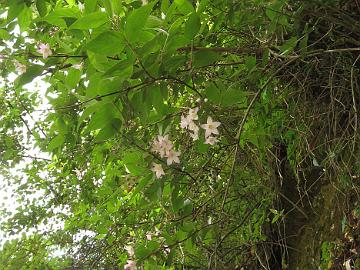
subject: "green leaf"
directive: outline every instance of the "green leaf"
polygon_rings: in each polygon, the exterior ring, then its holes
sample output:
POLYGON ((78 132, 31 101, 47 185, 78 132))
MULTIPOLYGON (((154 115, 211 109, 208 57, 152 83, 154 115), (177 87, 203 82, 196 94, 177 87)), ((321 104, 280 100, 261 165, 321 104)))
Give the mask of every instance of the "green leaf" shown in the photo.
POLYGON ((222 97, 221 104, 224 106, 229 106, 233 105, 237 103, 246 103, 247 99, 245 93, 241 89, 235 88, 230 88, 228 89, 222 93, 222 97))
POLYGON ((194 8, 191 3, 187 0, 175 0, 174 2, 176 5, 178 9, 183 15, 187 15, 187 14, 195 12, 194 8))
POLYGON ((217 86, 213 84, 210 84, 205 90, 205 94, 209 100, 215 103, 219 104, 221 100, 221 93, 217 86))
POLYGON ((44 67, 40 65, 33 65, 29 67, 28 67, 26 72, 20 76, 15 80, 15 86, 18 87, 31 82, 33 79, 42 74, 44 67))
POLYGON ((121 126, 121 120, 116 118, 115 118, 111 120, 109 124, 102 128, 98 134, 95 139, 96 142, 104 141, 113 137, 118 133, 121 126))
POLYGON ((30 8, 28 7, 24 7, 21 12, 18 16, 18 21, 21 32, 22 32, 26 31, 30 24, 32 20, 32 12, 30 8))
POLYGON ((151 105, 155 108, 158 113, 162 113, 164 112, 164 108, 165 106, 162 94, 159 85, 153 85, 146 89, 146 97, 150 97, 145 99, 147 102, 151 102, 150 106, 151 105))
POLYGON ((67 76, 65 78, 65 82, 67 86, 71 89, 75 88, 78 83, 79 83, 81 75, 81 71, 77 69, 71 68, 68 72, 67 76))
POLYGON ((139 38, 139 32, 143 29, 150 14, 154 6, 157 2, 158 1, 154 1, 131 12, 126 21, 125 30, 126 36, 130 42, 134 42, 138 40, 139 38))
POLYGON ((67 27, 67 23, 65 21, 66 18, 77 18, 78 14, 78 10, 74 8, 57 8, 51 12, 47 15, 46 16, 35 19, 35 21, 45 21, 51 24, 61 27, 65 28, 67 27))
POLYGON ((97 2, 97 0, 85 0, 85 12, 88 13, 94 12, 96 8, 97 2))
POLYGON ((88 50, 87 53, 89 60, 92 66, 96 68, 98 70, 102 72, 106 71, 108 69, 109 65, 109 61, 106 55, 96 53, 92 53, 94 52, 88 50))
POLYGON ((131 60, 123 60, 116 64, 108 70, 105 72, 104 76, 113 76, 118 78, 122 80, 122 81, 128 79, 132 76, 133 72, 133 61, 131 60))
POLYGON ((201 0, 198 6, 197 11, 197 12, 202 13, 206 8, 209 4, 207 3, 211 0, 201 0))
POLYGON ((6 40, 10 39, 11 36, 8 31, 4 30, 5 29, 0 29, 0 39, 6 40))
POLYGON ((101 129, 106 126, 111 124, 112 120, 115 118, 120 118, 119 113, 116 109, 112 103, 107 103, 107 105, 103 104, 98 111, 97 111, 93 114, 89 123, 84 132, 86 133, 91 131, 94 130, 101 129))
POLYGON ((59 147, 64 143, 65 139, 64 135, 62 134, 58 134, 60 135, 55 136, 50 142, 47 147, 47 150, 50 152, 59 147))
POLYGON ((105 9, 109 16, 113 16, 114 13, 113 12, 111 1, 112 0, 103 0, 103 4, 105 9))
POLYGON ((74 6, 75 4, 75 0, 65 0, 68 4, 70 6, 74 6))
POLYGON ((125 46, 125 44, 124 40, 120 34, 114 31, 108 31, 103 33, 102 33, 97 36, 88 43, 85 47, 86 49, 98 54, 106 55, 110 56, 122 52, 125 46))
POLYGON ((251 71, 256 65, 256 57, 252 56, 247 56, 245 59, 245 65, 248 71, 251 71))
POLYGON ((193 39, 198 32, 199 32, 201 24, 199 15, 198 14, 194 12, 189 17, 188 21, 186 22, 185 29, 185 36, 190 39, 193 39))
POLYGON ((171 200, 173 208, 173 211, 176 212, 181 209, 184 205, 184 199, 181 195, 180 197, 177 190, 174 190, 173 194, 172 192, 171 200))
POLYGON ((108 16, 103 12, 96 12, 85 15, 85 16, 80 18, 72 24, 69 28, 70 29, 75 29, 86 30, 96 28, 108 22, 108 16))
POLYGON ((46 16, 47 12, 47 8, 46 1, 44 0, 36 0, 36 5, 37 11, 38 11, 40 16, 42 17, 46 16))
POLYGON ((297 37, 293 37, 288 40, 281 46, 280 50, 284 56, 285 55, 288 54, 292 52, 296 46, 298 42, 298 41, 297 37))
POLYGON ((207 50, 203 50, 205 51, 199 51, 194 54, 194 66, 197 67, 206 66, 211 64, 219 60, 220 56, 219 54, 213 51, 207 50))
MULTIPOLYGON (((168 53, 172 53, 176 51, 178 49, 185 46, 191 42, 191 40, 183 35, 176 35, 178 36, 173 36, 171 40, 167 43, 166 52, 168 53)), ((168 61, 171 61, 171 59, 168 59, 168 61)))
POLYGON ((170 4, 169 0, 162 0, 161 3, 161 9, 162 13, 166 14, 167 11, 170 5, 170 4))
POLYGON ((122 160, 127 169, 131 174, 136 176, 139 175, 140 175, 146 171, 144 165, 145 164, 142 153, 138 151, 130 151, 125 153, 122 160))
POLYGON ((7 22, 10 22, 16 18, 22 11, 26 6, 23 0, 13 0, 8 2, 10 3, 7 16, 7 22))

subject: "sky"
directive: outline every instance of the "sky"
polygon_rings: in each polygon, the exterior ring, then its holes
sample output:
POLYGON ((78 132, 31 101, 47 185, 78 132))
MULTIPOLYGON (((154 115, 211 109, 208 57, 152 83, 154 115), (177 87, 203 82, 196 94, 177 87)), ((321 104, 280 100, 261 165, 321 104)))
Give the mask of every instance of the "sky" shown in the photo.
MULTIPOLYGON (((0 175, 0 208, 13 213, 16 209, 18 207, 22 205, 22 200, 18 197, 14 197, 14 191, 17 187, 14 185, 7 185, 3 175, 0 175)), ((27 89, 31 92, 37 92, 40 98, 41 102, 37 109, 37 110, 41 110, 49 108, 46 96, 46 91, 49 85, 40 78, 38 78, 23 87, 27 89)), ((26 176, 20 172, 31 160, 30 158, 25 158, 21 163, 14 167, 9 169, 12 175, 22 177, 26 182, 26 176)), ((40 149, 30 145, 30 150, 25 154, 32 156, 50 159, 50 156, 46 153, 40 151, 40 149)), ((35 125, 34 119, 42 119, 41 111, 36 111, 30 115, 22 116, 27 121, 30 128, 31 128, 35 125)), ((5 238, 4 234, 0 229, 0 248, 4 243, 8 239, 10 238, 5 238)), ((7 79, 12 82, 17 78, 19 74, 11 73, 7 79)), ((38 192, 31 197, 36 198, 43 196, 43 191, 36 191, 38 192)), ((27 138, 27 129, 24 125, 21 131, 25 135, 22 137, 27 138)), ((0 88, 4 85, 4 81, 0 79, 0 88)), ((29 146, 28 142, 24 141, 23 144, 29 146)), ((11 238, 15 238, 18 236, 16 234, 11 238)), ((0 217, 0 221, 2 221, 1 216, 0 217)))

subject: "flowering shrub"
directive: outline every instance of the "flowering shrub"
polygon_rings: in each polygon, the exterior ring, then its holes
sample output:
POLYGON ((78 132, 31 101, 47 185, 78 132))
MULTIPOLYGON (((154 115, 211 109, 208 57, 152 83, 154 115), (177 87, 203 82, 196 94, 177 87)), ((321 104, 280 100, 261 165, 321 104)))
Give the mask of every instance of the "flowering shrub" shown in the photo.
MULTIPOLYGON (((325 161, 315 160, 318 140, 315 135, 327 131, 337 133, 345 127, 356 129, 356 113, 348 118, 348 110, 356 110, 356 81, 358 58, 352 59, 359 48, 328 49, 333 40, 327 42, 326 48, 313 50, 307 43, 313 29, 301 14, 300 1, 287 1, 173 0, 126 1, 104 0, 49 0, 17 1, 0 1, 0 60, 2 81, 0 85, 0 168, 5 182, 11 186, 10 206, 19 203, 13 211, 1 211, 2 228, 8 240, 11 234, 19 237, 4 244, 0 257, 1 269, 210 269, 261 269, 290 251, 283 249, 285 236, 274 235, 273 229, 285 225, 287 213, 304 212, 298 205, 302 197, 285 212, 281 203, 288 206, 287 196, 277 191, 290 187, 286 179, 302 179, 289 173, 310 171, 302 164, 309 164, 320 170, 327 163, 335 164, 339 147, 336 140, 332 141, 336 149, 319 151, 325 161), (350 74, 350 78, 339 80, 320 95, 330 99, 332 109, 310 115, 297 111, 300 106, 291 85, 296 81, 304 90, 303 80, 296 78, 304 65, 313 65, 305 71, 334 69, 328 77, 350 74), (329 60, 321 61, 317 57, 347 52, 349 56, 350 69, 337 73, 329 60), (312 130, 304 126, 305 121, 326 115, 330 119, 349 118, 347 125, 324 127, 311 123, 312 130), (338 88, 351 89, 351 94, 334 96, 338 88), (335 106, 342 106, 340 115, 332 115, 335 106), (345 103, 340 99, 351 95, 351 102, 345 103), (272 252, 281 249, 280 255, 272 252)), ((340 135, 351 138, 352 156, 356 156, 356 136, 350 136, 347 129, 340 135)), ((356 28, 347 23, 340 26, 355 34, 356 28)), ((305 97, 326 85, 322 82, 316 90, 306 91, 305 97)), ((333 36, 325 33, 315 44, 333 36)), ((327 30, 339 27, 332 22, 327 30)), ((281 267, 286 266, 286 259, 281 258, 281 267)))

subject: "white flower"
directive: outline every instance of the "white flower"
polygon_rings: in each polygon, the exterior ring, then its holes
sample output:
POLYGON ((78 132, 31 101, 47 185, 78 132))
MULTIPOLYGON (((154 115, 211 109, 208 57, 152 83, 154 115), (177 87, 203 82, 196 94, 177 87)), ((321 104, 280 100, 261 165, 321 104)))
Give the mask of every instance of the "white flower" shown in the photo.
POLYGON ((219 134, 217 127, 219 127, 221 123, 219 122, 214 122, 210 116, 207 119, 207 123, 200 126, 204 129, 205 129, 205 138, 209 137, 212 134, 219 134))
POLYGON ((82 12, 85 10, 85 7, 83 3, 79 2, 78 5, 78 7, 81 13, 82 12))
POLYGON ((172 142, 168 139, 168 135, 163 136, 159 135, 158 134, 158 139, 160 146, 164 151, 165 149, 165 152, 171 150, 173 146, 172 142))
POLYGON ((190 130, 196 133, 199 131, 199 127, 193 122, 190 122, 189 126, 189 130, 190 130))
POLYGON ((199 139, 199 135, 198 131, 194 131, 192 134, 190 131, 190 136, 193 140, 194 141, 198 140, 199 139))
POLYGON ((155 140, 152 142, 151 151, 155 153, 160 153, 161 151, 161 143, 160 145, 159 141, 155 140))
POLYGON ((164 252, 167 256, 171 251, 168 245, 165 245, 163 246, 164 252))
POLYGON ((182 115, 181 116, 180 127, 184 129, 187 128, 192 121, 188 118, 190 117, 186 117, 182 115))
POLYGON ((217 138, 215 137, 210 136, 206 138, 205 143, 206 144, 214 145, 217 141, 218 142, 217 138))
POLYGON ((153 234, 151 233, 147 233, 146 236, 147 240, 152 240, 152 238, 153 234))
POLYGON ((173 150, 170 150, 166 152, 167 160, 167 165, 171 165, 173 163, 180 163, 179 156, 180 156, 180 152, 177 152, 173 150))
POLYGON ((75 168, 75 170, 73 170, 75 173, 77 177, 77 178, 81 179, 82 177, 82 173, 79 169, 75 168))
POLYGON ((162 177, 164 175, 165 175, 164 171, 161 164, 153 163, 153 167, 151 168, 151 172, 152 171, 156 174, 156 178, 158 178, 158 179, 162 177))
POLYGON ((79 69, 78 70, 82 69, 83 65, 83 63, 77 63, 79 64, 74 64, 71 66, 75 69, 79 69))
POLYGON ((39 45, 39 49, 36 51, 42 54, 44 59, 49 58, 47 57, 52 55, 52 52, 50 48, 50 46, 51 45, 42 43, 39 45))
POLYGON ((21 74, 26 72, 26 66, 19 62, 20 61, 15 60, 13 61, 16 71, 21 74))
POLYGON ((125 265, 124 266, 124 270, 135 270, 136 268, 136 262, 133 260, 127 260, 127 264, 125 265))
POLYGON ((199 108, 197 107, 193 108, 195 109, 190 108, 188 113, 188 117, 191 121, 196 120, 198 120, 198 116, 197 114, 199 110, 199 108))
POLYGON ((134 250, 133 246, 129 245, 128 245, 124 247, 126 248, 125 249, 130 257, 134 256, 135 253, 134 250))

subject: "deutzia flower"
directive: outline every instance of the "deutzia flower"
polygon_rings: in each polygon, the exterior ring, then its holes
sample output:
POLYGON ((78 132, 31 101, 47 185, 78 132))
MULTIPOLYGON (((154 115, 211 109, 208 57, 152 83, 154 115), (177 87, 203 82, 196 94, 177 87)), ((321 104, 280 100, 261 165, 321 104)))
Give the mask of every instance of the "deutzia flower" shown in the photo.
POLYGON ((136 268, 136 262, 133 260, 127 260, 127 264, 125 265, 124 266, 124 270, 135 270, 136 268))
POLYGON ((184 129, 188 127, 192 121, 188 118, 190 117, 186 117, 182 115, 181 116, 180 127, 184 129))
POLYGON ((134 256, 135 253, 134 250, 133 246, 129 245, 128 245, 124 247, 126 248, 125 249, 130 257, 134 256))
POLYGON ((171 141, 169 140, 168 135, 163 136, 159 135, 158 136, 158 140, 160 145, 163 150, 168 151, 171 149, 172 149, 173 145, 171 141))
POLYGON ((194 140, 192 141, 195 141, 199 139, 199 136, 198 131, 194 131, 193 133, 190 133, 190 137, 194 140))
POLYGON ((156 178, 158 179, 162 177, 164 175, 165 175, 164 171, 161 164, 153 163, 153 167, 151 168, 151 172, 152 171, 156 174, 156 178))
POLYGON ((199 110, 199 108, 197 107, 193 108, 195 109, 190 108, 188 113, 188 117, 191 121, 196 120, 198 120, 198 116, 197 114, 199 110))
POLYGON ((180 156, 180 152, 177 152, 173 150, 169 150, 166 154, 167 158, 167 165, 171 165, 173 163, 180 163, 179 156, 180 156))
POLYGON ((44 59, 48 58, 48 56, 51 56, 53 54, 50 48, 50 45, 48 44, 41 43, 39 46, 39 47, 37 51, 38 52, 42 54, 44 59))
POLYGON ((14 60, 13 63, 17 72, 21 74, 22 74, 26 72, 26 66, 19 62, 20 61, 14 60))
POLYGON ((153 234, 149 232, 149 233, 146 234, 147 241, 148 239, 149 241, 152 240, 153 234))
POLYGON ((190 130, 196 133, 199 131, 199 127, 193 122, 192 121, 189 125, 189 130, 190 130))
POLYGON ((85 5, 83 3, 79 2, 78 5, 78 7, 81 13, 82 12, 85 10, 85 5))
POLYGON ((200 126, 204 129, 205 129, 205 138, 207 138, 212 134, 218 135, 219 133, 218 129, 217 128, 222 124, 219 122, 214 122, 212 118, 209 116, 207 119, 207 123, 200 126))
POLYGON ((216 142, 218 142, 217 138, 215 137, 210 136, 206 138, 205 143, 206 144, 215 145, 216 142))
POLYGON ((83 65, 83 63, 79 63, 77 64, 73 64, 72 66, 73 68, 78 70, 82 69, 83 65))

